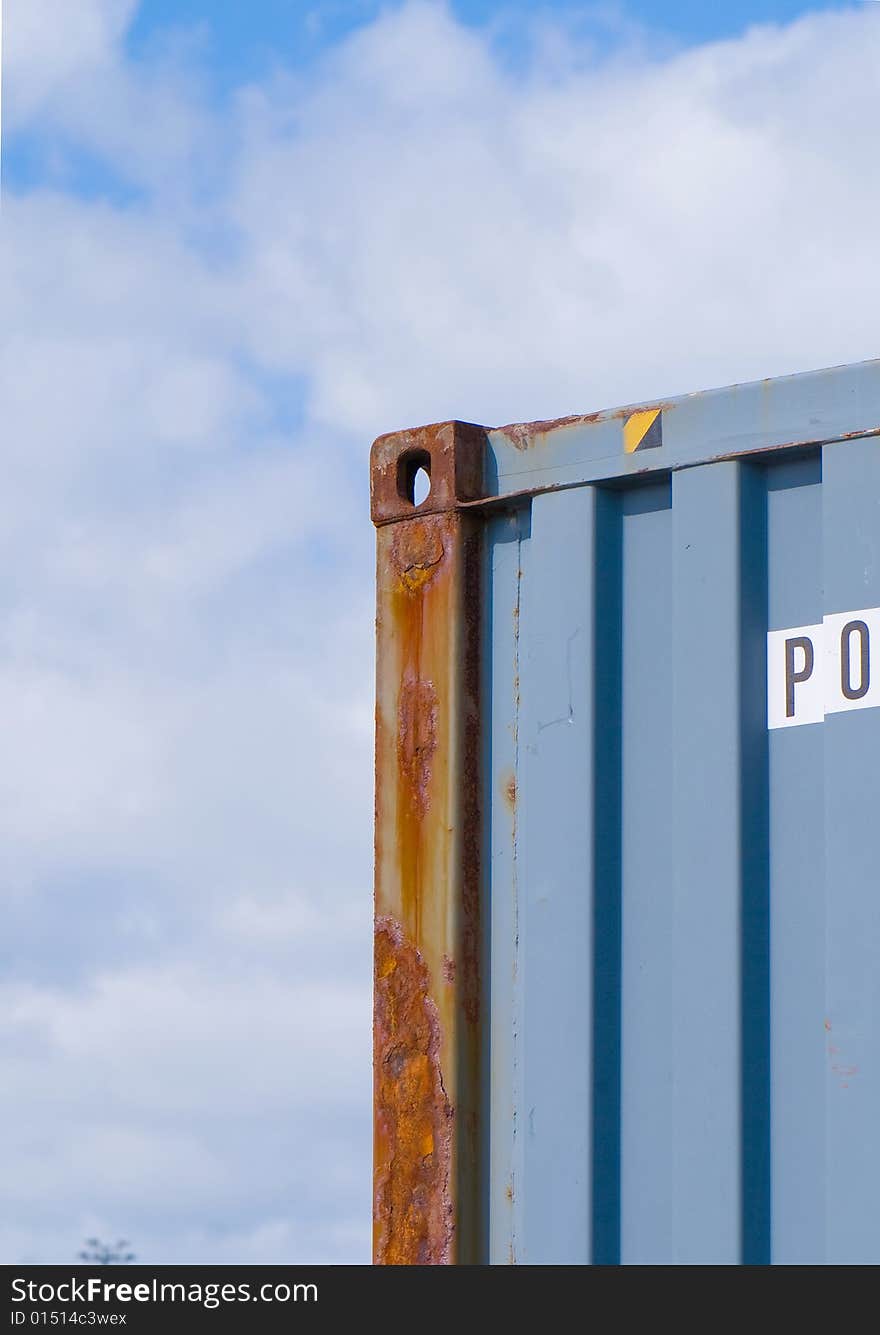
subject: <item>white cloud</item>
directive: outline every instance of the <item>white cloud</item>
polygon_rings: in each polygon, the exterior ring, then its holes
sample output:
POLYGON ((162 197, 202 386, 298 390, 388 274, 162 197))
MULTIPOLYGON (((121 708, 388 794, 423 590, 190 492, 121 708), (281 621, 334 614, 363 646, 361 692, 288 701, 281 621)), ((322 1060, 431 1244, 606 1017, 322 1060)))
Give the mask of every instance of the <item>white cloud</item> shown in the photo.
MULTIPOLYGON (((283 1242, 304 1244, 315 1259, 344 1259, 327 1238, 328 1253, 315 1255, 305 1222, 312 1218, 318 1233, 345 1232, 351 1255, 364 1257, 363 1240, 346 1220, 369 1203, 369 1127, 351 1112, 368 1099, 370 1072, 369 980, 327 969, 325 977, 301 981, 266 968, 266 951, 246 968, 234 937, 229 937, 209 970, 188 965, 132 967, 121 973, 100 975, 81 990, 15 984, 3 987, 0 1044, 8 1086, 17 1092, 2 1114, 3 1140, 15 1144, 5 1187, 21 1231, 12 1237, 22 1260, 32 1246, 45 1256, 45 1242, 28 1234, 43 1216, 50 1225, 61 1201, 68 1207, 70 1229, 86 1209, 103 1221, 87 1230, 115 1236, 120 1220, 135 1224, 139 1254, 152 1259, 283 1260, 298 1254, 277 1250, 283 1242), (237 1258, 223 1242, 230 1231, 244 1249, 237 1258), (267 1249, 254 1255, 246 1237, 267 1249)), ((367 913, 359 930, 370 930, 367 913)))
POLYGON ((511 75, 498 66, 479 38, 458 28, 433 4, 417 4, 370 27, 331 62, 290 129, 289 90, 282 84, 253 116, 236 216, 252 241, 256 347, 310 367, 315 414, 365 434, 410 420, 455 415, 488 422, 562 413, 869 355, 873 350, 873 285, 867 281, 878 181, 865 168, 876 111, 880 25, 872 12, 808 18, 789 29, 755 29, 744 38, 650 62, 637 48, 627 63, 511 75), (307 336, 297 313, 310 311, 307 336))
POLYGON ((52 97, 81 77, 98 77, 114 67, 119 55, 119 43, 138 5, 138 0, 77 0, 76 4, 61 4, 54 0, 20 0, 7 6, 4 57, 5 72, 8 79, 4 93, 5 108, 11 117, 11 125, 33 114, 52 97))
MULTIPOLYGON (((89 1085, 75 1081, 76 1073, 84 1069, 105 1093, 104 1115, 107 1120, 125 1118, 148 1127, 182 1114, 196 1120, 206 1106, 222 1107, 227 1117, 299 1115, 319 1099, 344 1101, 369 1076, 368 1044, 361 1043, 359 1061, 343 1061, 351 1035, 369 1036, 369 1021, 364 1009, 366 989, 328 969, 327 979, 290 980, 274 970, 255 980, 250 968, 244 969, 236 941, 229 937, 215 955, 212 972, 185 964, 132 967, 123 973, 101 975, 80 992, 56 992, 17 984, 3 989, 3 1039, 16 1055, 19 1088, 35 1103, 51 1104, 51 1087, 63 1089, 69 1117, 95 1112, 89 1085), (283 1053, 296 1053, 305 1066, 278 1060, 283 1053), (16 1041, 22 1032, 27 1044, 16 1041)), ((16 1169, 17 1190, 27 1194, 27 1175, 16 1169)), ((84 1166, 70 1164, 70 1172, 82 1173, 84 1166)))
POLYGON ((199 52, 198 32, 176 32, 138 63, 127 58, 124 41, 140 0, 8 0, 4 36, 4 108, 6 132, 28 132, 42 153, 42 173, 59 184, 75 179, 76 154, 97 155, 109 161, 124 183, 148 189, 152 194, 184 201, 209 180, 216 162, 222 160, 223 143, 198 102, 202 87, 199 71, 191 59, 199 52), (41 140, 40 136, 52 135, 53 145, 41 140))
POLYGON ((583 35, 534 34, 536 61, 504 64, 488 36, 457 25, 440 4, 395 6, 305 72, 244 90, 228 107, 211 108, 179 52, 132 65, 122 39, 134 5, 7 0, 9 120, 43 145, 53 188, 6 193, 0 236, 4 474, 0 505, 0 816, 7 921, 1 1035, 7 1057, 5 1145, 17 1168, 18 1219, 0 1238, 8 1260, 69 1260, 87 1233, 130 1236, 143 1260, 363 1260, 368 1253, 372 563, 366 476, 368 441, 381 430, 455 415, 489 423, 547 416, 874 355, 877 290, 874 235, 880 190, 871 162, 879 98, 880 15, 869 9, 754 30, 738 41, 660 55, 629 27, 607 57, 583 35), (123 205, 76 194, 71 148, 139 191, 123 205))

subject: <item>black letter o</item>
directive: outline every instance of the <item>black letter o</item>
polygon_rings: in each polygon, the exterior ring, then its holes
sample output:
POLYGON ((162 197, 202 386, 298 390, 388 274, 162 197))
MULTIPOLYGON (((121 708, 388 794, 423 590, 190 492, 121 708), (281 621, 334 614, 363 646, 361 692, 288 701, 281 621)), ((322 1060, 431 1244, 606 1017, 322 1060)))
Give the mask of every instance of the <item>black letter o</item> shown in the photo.
POLYGON ((841 687, 844 697, 849 700, 858 700, 867 694, 870 684, 869 641, 869 632, 867 624, 859 619, 847 623, 842 629, 840 649, 841 671, 841 687), (850 644, 852 634, 856 632, 860 635, 860 684, 857 689, 852 687, 851 680, 850 644))

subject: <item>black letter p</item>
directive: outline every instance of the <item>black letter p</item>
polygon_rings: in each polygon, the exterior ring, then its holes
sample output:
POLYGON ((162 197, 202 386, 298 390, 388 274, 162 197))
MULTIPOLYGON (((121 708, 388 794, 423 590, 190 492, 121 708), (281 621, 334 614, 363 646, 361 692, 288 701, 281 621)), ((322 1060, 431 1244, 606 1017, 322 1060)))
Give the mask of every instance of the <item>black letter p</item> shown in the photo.
POLYGON ((786 698, 786 718, 792 718, 795 713, 795 685, 811 678, 814 666, 814 654, 813 643, 809 637, 795 637, 785 640, 785 676, 786 698), (795 671, 795 652, 798 648, 802 649, 804 654, 804 663, 800 671, 795 671))

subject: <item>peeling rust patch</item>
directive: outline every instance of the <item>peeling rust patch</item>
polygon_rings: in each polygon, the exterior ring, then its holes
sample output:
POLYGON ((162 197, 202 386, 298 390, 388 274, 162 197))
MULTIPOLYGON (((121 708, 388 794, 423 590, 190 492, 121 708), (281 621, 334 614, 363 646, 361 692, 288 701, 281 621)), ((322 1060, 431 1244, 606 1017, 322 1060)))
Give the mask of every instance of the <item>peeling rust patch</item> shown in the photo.
POLYGON ((377 918, 375 934, 374 1100, 376 1133, 376 1170, 374 1184, 374 1258, 377 1264, 431 1265, 449 1263, 454 1230, 454 1216, 451 1189, 451 1140, 454 1113, 446 1093, 440 1066, 441 1035, 437 1008, 430 995, 428 970, 418 949, 406 939, 400 925, 388 915, 377 918))
POLYGON ((415 520, 409 523, 400 525, 395 529, 391 550, 391 560, 393 568, 405 589, 410 592, 416 592, 425 586, 434 576, 441 564, 444 556, 444 548, 441 532, 436 524, 415 520))
POLYGON ((444 955, 443 960, 443 973, 444 981, 449 984, 453 984, 455 980, 456 970, 455 960, 448 955, 444 955))
POLYGON ((516 774, 510 773, 503 784, 503 790, 505 801, 511 812, 515 812, 516 808, 517 792, 516 774))
POLYGON ((536 438, 542 437, 559 428, 576 425, 585 425, 593 423, 601 419, 601 412, 587 415, 574 415, 552 420, 510 424, 497 428, 498 432, 508 438, 517 450, 526 451, 536 443, 536 438))
POLYGON ((398 708, 398 732, 397 743, 399 768, 406 785, 411 805, 420 818, 426 814, 430 805, 430 789, 432 760, 437 746, 437 721, 438 699, 433 683, 409 677, 402 681, 398 708))

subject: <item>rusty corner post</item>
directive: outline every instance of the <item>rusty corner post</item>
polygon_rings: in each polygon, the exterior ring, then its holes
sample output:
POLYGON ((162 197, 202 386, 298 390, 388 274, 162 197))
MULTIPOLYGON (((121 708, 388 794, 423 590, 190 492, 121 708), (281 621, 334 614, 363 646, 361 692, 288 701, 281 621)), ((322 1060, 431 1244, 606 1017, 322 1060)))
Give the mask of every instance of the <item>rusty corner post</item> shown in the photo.
POLYGON ((480 1148, 480 951, 480 721, 481 519, 457 507, 482 496, 486 432, 480 427, 454 422, 379 437, 371 454, 372 517, 377 527, 377 641, 374 1038, 374 1262, 381 1264, 461 1264, 481 1261, 480 1148), (420 468, 430 476, 430 494, 420 505, 414 503, 414 482, 420 468))

